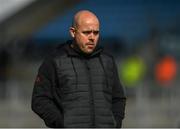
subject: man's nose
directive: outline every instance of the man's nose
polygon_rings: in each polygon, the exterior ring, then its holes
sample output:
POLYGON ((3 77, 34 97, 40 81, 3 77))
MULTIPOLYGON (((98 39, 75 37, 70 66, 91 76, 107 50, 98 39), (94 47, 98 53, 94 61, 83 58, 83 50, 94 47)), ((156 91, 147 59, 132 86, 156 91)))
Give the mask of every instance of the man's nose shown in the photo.
POLYGON ((95 37, 95 36, 92 32, 89 36, 89 40, 90 40, 94 41, 95 37))

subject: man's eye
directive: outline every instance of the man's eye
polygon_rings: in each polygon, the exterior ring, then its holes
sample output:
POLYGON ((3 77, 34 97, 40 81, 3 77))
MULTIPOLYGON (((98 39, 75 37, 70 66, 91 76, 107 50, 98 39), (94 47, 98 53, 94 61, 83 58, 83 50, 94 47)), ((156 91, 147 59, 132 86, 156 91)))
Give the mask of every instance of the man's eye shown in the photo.
POLYGON ((94 35, 98 35, 99 33, 99 31, 94 31, 93 33, 94 35))
POLYGON ((91 33, 91 31, 84 31, 83 34, 87 35, 91 33))
POLYGON ((99 31, 84 31, 83 34, 88 35, 92 33, 95 35, 98 35, 99 33, 99 31))

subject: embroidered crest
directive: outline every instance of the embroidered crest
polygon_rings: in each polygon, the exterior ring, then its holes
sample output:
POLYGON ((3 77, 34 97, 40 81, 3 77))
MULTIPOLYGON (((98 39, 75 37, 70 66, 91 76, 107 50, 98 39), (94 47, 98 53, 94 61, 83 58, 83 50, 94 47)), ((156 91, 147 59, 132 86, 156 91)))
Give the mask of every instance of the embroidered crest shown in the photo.
POLYGON ((38 84, 43 81, 42 80, 42 79, 38 74, 35 80, 35 83, 38 84))

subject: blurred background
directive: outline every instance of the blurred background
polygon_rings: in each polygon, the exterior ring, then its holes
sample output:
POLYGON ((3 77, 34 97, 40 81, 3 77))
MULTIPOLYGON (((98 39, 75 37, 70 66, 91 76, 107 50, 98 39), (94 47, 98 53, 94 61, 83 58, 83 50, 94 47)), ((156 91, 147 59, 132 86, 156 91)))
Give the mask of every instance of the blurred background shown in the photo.
POLYGON ((126 116, 123 122, 123 127, 129 128, 132 127, 180 127, 180 104, 179 100, 180 96, 180 72, 179 68, 180 62, 180 0, 98 0, 94 1, 90 0, 0 0, 0 127, 45 127, 43 121, 35 114, 31 110, 31 96, 34 82, 39 66, 46 55, 50 52, 59 44, 63 43, 70 38, 68 30, 71 24, 73 15, 79 10, 84 9, 88 9, 92 11, 99 17, 101 24, 101 33, 100 43, 106 50, 110 52, 115 56, 120 78, 124 86, 127 96, 126 116))

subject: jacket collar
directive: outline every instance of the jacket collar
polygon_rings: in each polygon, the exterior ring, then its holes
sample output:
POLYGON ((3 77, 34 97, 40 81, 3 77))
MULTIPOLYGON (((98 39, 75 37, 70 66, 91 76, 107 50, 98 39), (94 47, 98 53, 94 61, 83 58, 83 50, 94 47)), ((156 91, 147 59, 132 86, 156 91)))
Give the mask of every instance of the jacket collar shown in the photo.
POLYGON ((72 40, 68 40, 70 41, 67 41, 67 45, 66 45, 65 49, 67 52, 69 56, 77 56, 81 57, 90 58, 96 56, 98 56, 103 50, 103 48, 98 46, 96 47, 94 51, 90 54, 87 54, 81 51, 78 46, 72 47, 73 40, 72 42, 72 40))

